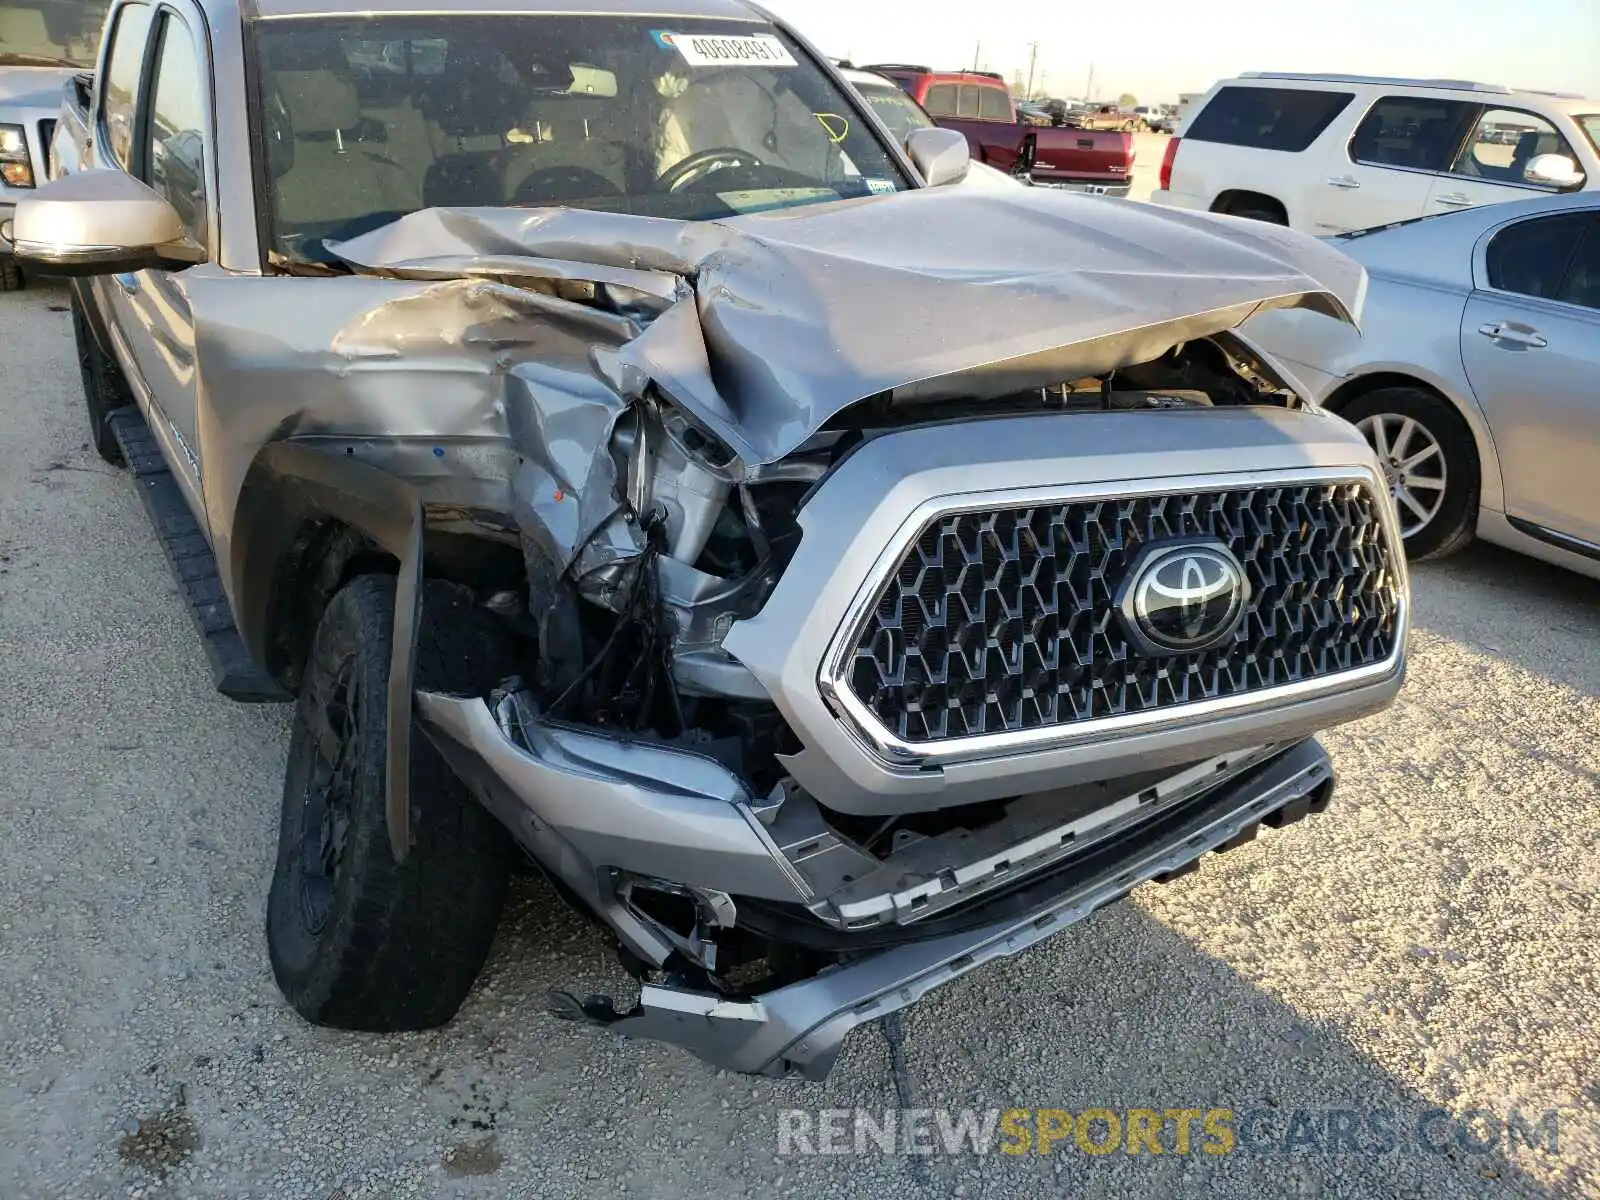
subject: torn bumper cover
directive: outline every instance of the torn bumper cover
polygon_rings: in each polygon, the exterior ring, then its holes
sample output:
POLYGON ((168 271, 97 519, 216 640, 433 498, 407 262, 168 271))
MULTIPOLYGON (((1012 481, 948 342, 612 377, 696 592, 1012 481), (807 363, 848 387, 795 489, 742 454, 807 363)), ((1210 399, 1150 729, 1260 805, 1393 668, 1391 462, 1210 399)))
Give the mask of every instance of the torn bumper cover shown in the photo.
POLYGON ((676 1043, 718 1066, 747 1073, 777 1076, 800 1074, 814 1080, 826 1077, 852 1029, 912 1005, 928 992, 994 960, 1024 951, 1149 881, 1181 872, 1201 855, 1250 840, 1259 824, 1286 824, 1327 808, 1333 789, 1333 771, 1325 751, 1312 740, 1287 751, 1272 762, 1161 819, 1138 826, 1123 839, 1074 861, 1056 876, 1036 882, 1032 891, 1053 893, 1035 905, 975 929, 887 950, 753 999, 734 1001, 719 996, 646 985, 634 1010, 616 1015, 606 1000, 566 1001, 557 1011, 595 1021, 626 1035, 676 1043))
MULTIPOLYGON (((930 926, 925 938, 867 952, 800 982, 748 997, 645 984, 635 1008, 619 1014, 609 998, 554 996, 556 1015, 604 1026, 629 1036, 674 1043, 716 1066, 751 1074, 826 1076, 852 1028, 913 1004, 929 991, 994 959, 1018 953, 1123 896, 1142 883, 1183 873, 1201 855, 1249 841, 1261 823, 1278 826, 1326 809, 1334 786, 1331 764, 1319 744, 1309 739, 1285 749, 1263 751, 1224 781, 1164 798, 1161 811, 1119 824, 1053 869, 1039 871, 965 909, 949 933, 930 926)), ((653 795, 632 829, 610 823, 627 794, 625 781, 590 779, 591 788, 615 787, 587 820, 584 782, 502 741, 484 702, 422 694, 418 705, 426 726, 454 765, 492 807, 540 840, 546 861, 629 940, 625 914, 586 860, 591 853, 615 855, 622 840, 633 840, 639 850, 668 827, 703 829, 716 844, 689 848, 670 835, 655 843, 654 864, 684 858, 744 867, 743 880, 759 891, 790 890, 796 899, 806 891, 803 879, 784 879, 779 854, 760 872, 763 838, 747 804, 689 794, 688 776, 636 783, 653 795), (538 791, 520 803, 505 790, 509 781, 538 791), (568 823, 563 829, 545 825, 549 815, 568 823)), ((679 769, 694 773, 693 756, 677 755, 679 769)), ((627 749, 611 766, 625 771, 627 749)), ((565 770, 583 769, 569 757, 565 770)), ((635 765, 650 763, 647 750, 635 765)))

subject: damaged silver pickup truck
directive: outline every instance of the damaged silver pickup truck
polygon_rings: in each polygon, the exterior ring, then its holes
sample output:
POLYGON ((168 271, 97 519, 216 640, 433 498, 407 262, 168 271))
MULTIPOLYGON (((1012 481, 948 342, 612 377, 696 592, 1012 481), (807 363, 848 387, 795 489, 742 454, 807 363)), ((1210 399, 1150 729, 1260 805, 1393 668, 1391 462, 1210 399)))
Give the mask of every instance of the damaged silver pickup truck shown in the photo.
POLYGON ((453 1017, 487 956, 511 871, 529 859, 612 937, 641 990, 633 1003, 560 996, 560 1015, 675 1044, 739 1072, 826 1075, 849 1031, 988 961, 1023 950, 1135 888, 1328 806, 1334 776, 1315 732, 1389 706, 1402 682, 1410 593, 1395 518, 1373 455, 1356 431, 1308 406, 1295 382, 1230 331, 1263 308, 1303 306, 1354 321, 1366 281, 1357 264, 1314 240, 1275 227, 1052 193, 967 191, 960 135, 923 129, 900 147, 821 55, 782 24, 737 0, 664 0, 645 18, 610 0, 516 0, 493 10, 396 0, 355 16, 323 0, 117 0, 90 110, 63 113, 62 177, 20 203, 10 235, 24 261, 70 277, 88 407, 102 454, 130 465, 197 612, 222 690, 240 699, 297 698, 266 933, 279 986, 308 1020, 367 1031, 425 1028, 453 1017))

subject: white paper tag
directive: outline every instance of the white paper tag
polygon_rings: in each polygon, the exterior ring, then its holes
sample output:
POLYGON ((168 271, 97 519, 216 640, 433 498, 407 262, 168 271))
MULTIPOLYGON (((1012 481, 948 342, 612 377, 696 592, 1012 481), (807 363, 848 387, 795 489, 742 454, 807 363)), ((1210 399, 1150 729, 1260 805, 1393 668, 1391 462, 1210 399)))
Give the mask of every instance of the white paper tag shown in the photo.
POLYGON ((778 37, 771 35, 738 36, 724 35, 699 35, 658 31, 653 34, 659 43, 677 50, 687 65, 698 68, 755 66, 760 67, 796 67, 798 63, 778 37))

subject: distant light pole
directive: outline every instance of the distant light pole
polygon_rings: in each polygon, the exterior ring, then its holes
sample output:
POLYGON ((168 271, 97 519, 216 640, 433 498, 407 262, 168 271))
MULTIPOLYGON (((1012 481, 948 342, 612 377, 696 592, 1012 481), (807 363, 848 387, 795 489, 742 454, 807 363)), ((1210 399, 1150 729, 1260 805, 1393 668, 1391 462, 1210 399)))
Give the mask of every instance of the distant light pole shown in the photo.
POLYGON ((1036 63, 1039 45, 1037 41, 1029 42, 1030 52, 1027 89, 1024 97, 1030 101, 1033 97, 1033 91, 1036 63))
POLYGON ((972 69, 975 73, 979 69, 982 43, 980 39, 976 44, 972 69))

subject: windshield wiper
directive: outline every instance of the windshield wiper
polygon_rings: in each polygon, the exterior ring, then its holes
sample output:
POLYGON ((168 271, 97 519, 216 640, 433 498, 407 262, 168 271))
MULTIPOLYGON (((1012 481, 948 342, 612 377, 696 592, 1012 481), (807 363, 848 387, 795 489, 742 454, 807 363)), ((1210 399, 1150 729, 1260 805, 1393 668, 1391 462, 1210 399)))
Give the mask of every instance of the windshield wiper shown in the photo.
POLYGON ((64 59, 43 55, 0 50, 0 66, 38 66, 80 69, 80 64, 64 59))
POLYGON ((350 275, 356 273, 348 264, 341 262, 325 262, 292 258, 274 250, 267 253, 268 265, 280 273, 293 276, 318 277, 350 275))

